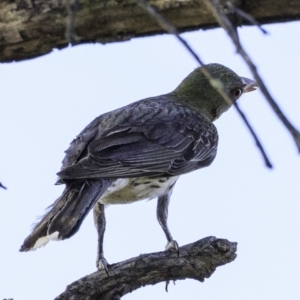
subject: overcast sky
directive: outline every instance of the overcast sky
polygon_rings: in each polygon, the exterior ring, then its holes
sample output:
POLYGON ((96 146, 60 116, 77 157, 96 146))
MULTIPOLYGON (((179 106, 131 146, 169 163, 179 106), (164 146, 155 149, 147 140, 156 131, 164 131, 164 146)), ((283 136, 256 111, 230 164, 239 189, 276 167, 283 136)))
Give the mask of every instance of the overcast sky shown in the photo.
MULTIPOLYGON (((87 217, 78 233, 69 240, 49 243, 46 247, 30 253, 18 253, 22 241, 30 232, 31 225, 62 192, 63 186, 53 186, 65 152, 72 139, 91 121, 98 115, 140 99, 165 93, 174 89, 197 65, 193 59, 172 36, 162 35, 153 37, 135 39, 127 42, 104 45, 85 45, 66 49, 29 61, 0 65, 1 99, 0 123, 1 133, 0 154, 0 180, 9 190, 0 190, 1 211, 0 226, 1 245, 0 256, 0 298, 13 298, 17 300, 50 300, 64 291, 67 284, 95 271, 97 239, 91 214, 87 217)), ((239 102, 262 141, 275 169, 270 170, 265 167, 253 140, 236 111, 232 109, 215 122, 220 138, 217 158, 210 167, 182 176, 175 187, 170 205, 169 222, 171 231, 180 246, 210 235, 238 242, 237 258, 234 262, 218 268, 211 278, 202 283, 189 279, 171 284, 166 294, 164 283, 142 288, 122 298, 130 300, 170 299, 275 300, 299 300, 300 296, 300 175, 300 158, 292 139, 270 108, 259 90, 242 96, 239 102)), ((295 126, 300 129, 299 73, 300 67, 299 22, 263 26, 270 34, 264 37, 257 28, 242 27, 239 31, 241 38, 272 94, 295 126)), ((156 219, 156 199, 128 205, 111 206, 107 210, 107 227, 104 244, 105 255, 109 263, 114 263, 145 253, 164 250, 166 239, 156 219)), ((183 35, 206 63, 216 62, 226 65, 242 76, 253 78, 248 68, 236 53, 227 36, 221 29, 197 31, 183 35)))

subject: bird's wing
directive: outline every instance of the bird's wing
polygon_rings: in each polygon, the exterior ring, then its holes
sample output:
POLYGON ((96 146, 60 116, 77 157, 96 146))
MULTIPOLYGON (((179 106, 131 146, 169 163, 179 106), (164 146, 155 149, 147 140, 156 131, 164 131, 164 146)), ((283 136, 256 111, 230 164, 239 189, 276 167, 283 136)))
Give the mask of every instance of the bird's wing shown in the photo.
POLYGON ((120 178, 144 176, 176 176, 209 165, 216 155, 218 136, 215 126, 198 113, 187 107, 180 106, 175 103, 166 101, 148 101, 136 102, 129 106, 104 115, 93 121, 71 144, 63 163, 62 171, 58 173, 61 179, 98 178, 120 178))

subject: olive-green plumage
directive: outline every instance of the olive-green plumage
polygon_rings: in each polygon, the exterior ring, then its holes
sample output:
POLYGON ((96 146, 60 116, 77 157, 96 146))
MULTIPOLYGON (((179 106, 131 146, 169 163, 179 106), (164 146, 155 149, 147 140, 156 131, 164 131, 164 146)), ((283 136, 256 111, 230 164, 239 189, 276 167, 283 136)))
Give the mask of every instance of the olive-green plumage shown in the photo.
POLYGON ((172 237, 167 225, 168 205, 173 188, 180 175, 208 166, 212 163, 216 155, 218 140, 217 130, 212 122, 228 109, 243 93, 255 89, 255 83, 251 80, 239 76, 226 67, 218 64, 211 64, 204 66, 218 84, 222 85, 231 101, 224 100, 212 86, 207 78, 202 73, 203 67, 195 70, 171 93, 138 101, 126 106, 100 116, 88 125, 72 142, 66 153, 59 176, 58 184, 65 184, 66 188, 61 197, 56 200, 51 209, 34 228, 21 247, 21 251, 33 250, 45 244, 52 239, 64 239, 70 237, 77 231, 88 212, 94 207, 95 224, 98 231, 98 248, 97 267, 102 268, 107 268, 107 263, 103 255, 103 239, 105 228, 104 206, 108 204, 116 204, 127 203, 145 199, 158 198, 157 215, 158 220, 168 240, 167 248, 176 248, 177 244, 172 237))
MULTIPOLYGON (((182 81, 182 82, 175 90, 172 94, 176 96, 178 100, 188 104, 205 115, 210 121, 213 121, 230 108, 231 104, 226 101, 211 84, 209 80, 202 72, 202 68, 198 68, 182 81)), ((210 75, 220 83, 230 96, 232 102, 236 101, 234 94, 235 91, 240 89, 242 94, 245 84, 240 77, 227 67, 217 64, 210 64, 205 67, 210 74, 210 75)))

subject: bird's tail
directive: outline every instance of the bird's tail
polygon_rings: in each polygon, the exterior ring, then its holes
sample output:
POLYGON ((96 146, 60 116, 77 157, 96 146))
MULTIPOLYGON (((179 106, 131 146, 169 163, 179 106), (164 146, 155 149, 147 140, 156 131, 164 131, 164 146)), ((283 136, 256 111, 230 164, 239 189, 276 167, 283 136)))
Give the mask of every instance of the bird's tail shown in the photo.
POLYGON ((88 213, 93 207, 106 189, 111 184, 111 180, 107 179, 89 179, 87 180, 75 181, 67 185, 61 197, 58 198, 50 208, 49 212, 35 225, 31 233, 25 240, 19 251, 27 251, 34 250, 46 244, 51 240, 60 240, 68 238, 75 234, 78 230, 82 222, 88 213))

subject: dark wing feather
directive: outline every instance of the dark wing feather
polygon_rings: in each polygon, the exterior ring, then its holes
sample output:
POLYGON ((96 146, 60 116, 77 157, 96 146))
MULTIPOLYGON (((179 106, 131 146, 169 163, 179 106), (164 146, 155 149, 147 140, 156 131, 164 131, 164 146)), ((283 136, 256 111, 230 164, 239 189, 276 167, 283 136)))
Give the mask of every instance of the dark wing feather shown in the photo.
POLYGON ((176 176, 209 165, 216 155, 218 136, 215 126, 200 114, 187 107, 181 105, 174 101, 168 101, 161 96, 158 100, 154 98, 140 101, 128 106, 109 113, 99 117, 90 124, 72 143, 64 160, 62 171, 57 174, 63 179, 96 178, 120 178, 146 176, 176 176))

